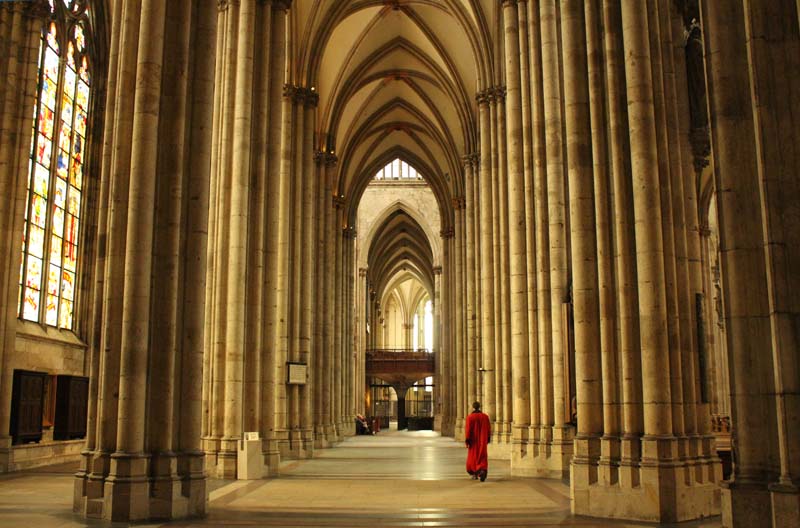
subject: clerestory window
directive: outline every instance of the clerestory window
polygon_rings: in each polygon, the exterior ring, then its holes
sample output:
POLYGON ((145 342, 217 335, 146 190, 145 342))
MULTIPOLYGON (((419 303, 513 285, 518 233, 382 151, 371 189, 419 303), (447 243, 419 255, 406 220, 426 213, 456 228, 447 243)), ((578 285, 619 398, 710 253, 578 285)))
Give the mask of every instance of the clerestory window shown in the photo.
POLYGON ((404 161, 403 161, 398 158, 388 164, 382 169, 375 174, 374 179, 380 181, 401 181, 405 182, 412 181, 419 181, 423 180, 422 176, 416 171, 416 169, 404 161))
POLYGON ((49 0, 50 18, 43 27, 40 43, 37 94, 33 110, 33 127, 27 183, 27 192, 20 269, 18 315, 23 319, 65 329, 73 329, 79 265, 80 232, 86 183, 85 168, 92 82, 89 50, 92 42, 89 0, 49 0))

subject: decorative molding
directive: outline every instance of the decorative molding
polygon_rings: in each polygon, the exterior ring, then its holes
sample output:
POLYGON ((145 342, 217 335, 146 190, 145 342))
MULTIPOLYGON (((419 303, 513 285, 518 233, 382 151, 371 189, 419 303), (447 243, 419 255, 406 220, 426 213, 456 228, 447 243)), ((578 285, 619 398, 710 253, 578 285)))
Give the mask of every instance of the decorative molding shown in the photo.
POLYGON ((332 167, 337 165, 338 163, 338 157, 334 154, 328 151, 325 155, 325 163, 327 167, 332 167))
POLYGON ((324 162, 325 157, 326 153, 322 151, 315 151, 313 155, 314 162, 318 165, 319 165, 324 162))
POLYGON ((478 104, 479 105, 487 104, 489 101, 489 90, 485 90, 477 92, 475 97, 478 104))
POLYGON ((445 239, 449 239, 454 238, 455 233, 453 228, 448 228, 450 229, 443 230, 440 232, 441 238, 445 239))
POLYGON ((435 266, 432 271, 434 275, 441 275, 442 273, 442 266, 435 266))
POLYGON ((466 201, 465 197, 461 196, 456 196, 458 197, 453 197, 452 200, 453 206, 455 210, 465 209, 466 205, 466 201))
POLYGON ((368 270, 368 268, 359 268, 358 273, 360 278, 361 277, 366 277, 368 270))
POLYGON ((353 226, 349 226, 342 229, 342 236, 346 239, 355 240, 357 236, 357 232, 353 226))
POLYGON ((332 204, 335 209, 343 209, 345 204, 345 200, 344 197, 334 196, 332 198, 332 204))

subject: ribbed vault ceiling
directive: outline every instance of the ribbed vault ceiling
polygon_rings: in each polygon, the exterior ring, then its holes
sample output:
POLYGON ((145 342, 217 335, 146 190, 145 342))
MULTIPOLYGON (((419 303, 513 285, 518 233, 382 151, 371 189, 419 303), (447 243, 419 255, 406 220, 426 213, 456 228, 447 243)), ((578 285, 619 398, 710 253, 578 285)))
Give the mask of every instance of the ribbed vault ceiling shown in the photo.
POLYGON ((434 288, 433 263, 433 252, 423 229, 405 210, 399 209, 386 218, 377 231, 368 251, 368 277, 374 291, 376 299, 383 299, 386 293, 390 291, 396 283, 410 277, 416 278, 423 286, 432 299, 434 288))
POLYGON ((294 0, 292 39, 301 44, 295 47, 297 71, 291 72, 298 83, 314 87, 320 96, 318 115, 319 148, 335 151, 339 160, 336 187, 338 194, 345 199, 348 223, 352 226, 361 195, 376 171, 398 156, 424 174, 439 204, 443 230, 452 228, 452 198, 462 196, 461 156, 475 151, 477 139, 475 92, 491 84, 497 73, 492 70, 491 37, 497 25, 498 2, 485 0, 294 0))

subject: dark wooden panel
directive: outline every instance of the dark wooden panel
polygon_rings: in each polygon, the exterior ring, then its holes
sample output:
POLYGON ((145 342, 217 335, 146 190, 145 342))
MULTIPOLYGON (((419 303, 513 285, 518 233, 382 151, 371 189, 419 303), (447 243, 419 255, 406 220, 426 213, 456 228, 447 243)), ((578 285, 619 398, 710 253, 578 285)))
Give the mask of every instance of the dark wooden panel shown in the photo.
POLYGON ((40 441, 42 437, 42 422, 44 403, 45 373, 21 370, 15 370, 12 391, 12 402, 10 426, 10 435, 14 444, 40 441))
POLYGON ((88 396, 88 377, 58 375, 57 380, 56 411, 53 438, 59 440, 81 438, 85 437, 86 431, 88 396))

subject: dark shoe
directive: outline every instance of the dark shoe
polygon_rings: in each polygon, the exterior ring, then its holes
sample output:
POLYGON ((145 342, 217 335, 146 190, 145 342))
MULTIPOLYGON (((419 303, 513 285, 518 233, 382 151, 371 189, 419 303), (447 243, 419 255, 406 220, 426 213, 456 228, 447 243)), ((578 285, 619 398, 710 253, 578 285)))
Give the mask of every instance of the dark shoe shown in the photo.
POLYGON ((481 470, 479 473, 479 477, 481 482, 483 482, 486 480, 487 476, 487 471, 485 470, 481 470))

